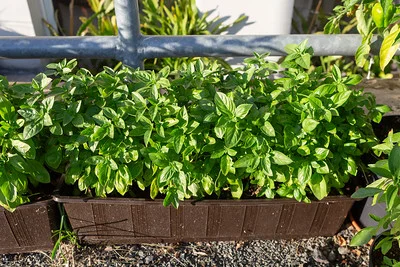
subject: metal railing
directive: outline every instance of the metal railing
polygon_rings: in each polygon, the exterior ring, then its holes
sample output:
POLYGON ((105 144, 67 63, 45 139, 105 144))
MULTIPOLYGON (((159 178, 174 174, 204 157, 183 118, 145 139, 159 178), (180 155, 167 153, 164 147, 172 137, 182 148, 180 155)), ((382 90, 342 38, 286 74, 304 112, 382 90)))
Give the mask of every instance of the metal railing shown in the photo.
MULTIPOLYGON (((185 36, 169 36, 141 35, 140 30, 138 0, 115 0, 115 8, 118 30, 118 36, 94 36, 72 37, 0 37, 0 57, 9 58, 112 58, 134 67, 142 67, 144 59, 150 58, 206 56, 251 56, 255 52, 261 53, 268 52, 273 56, 285 55, 283 48, 288 44, 299 43, 306 39, 313 48, 316 56, 325 55, 334 55, 351 56, 355 54, 358 47, 361 43, 361 36, 356 34, 320 35, 311 35, 307 34, 297 35, 219 35, 185 36)), ((372 52, 377 52, 379 45, 377 38, 373 38, 372 52)), ((399 49, 396 54, 400 54, 399 49)))

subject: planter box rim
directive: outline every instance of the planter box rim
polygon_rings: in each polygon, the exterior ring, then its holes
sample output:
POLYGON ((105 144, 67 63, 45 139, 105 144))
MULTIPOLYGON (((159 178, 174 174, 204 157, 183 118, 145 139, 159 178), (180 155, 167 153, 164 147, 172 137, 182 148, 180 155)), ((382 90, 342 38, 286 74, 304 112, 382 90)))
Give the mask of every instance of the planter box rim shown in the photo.
MULTIPOLYGON (((54 199, 52 198, 48 198, 50 199, 45 199, 37 201, 33 201, 31 202, 25 203, 17 207, 16 209, 20 210, 24 209, 28 209, 34 206, 45 206, 51 203, 52 202, 54 202, 54 199)), ((0 206, 0 212, 5 211, 6 211, 6 209, 0 206)))
MULTIPOLYGON (((257 199, 215 199, 193 200, 186 200, 179 203, 180 206, 216 205, 270 205, 271 203, 282 204, 301 204, 306 205, 310 203, 300 202, 294 199, 284 198, 267 199, 265 198, 259 198, 257 199)), ((161 199, 157 199, 153 200, 149 198, 136 198, 112 197, 102 198, 90 197, 68 196, 54 195, 53 198, 54 201, 60 203, 82 203, 105 204, 109 203, 118 204, 124 204, 128 205, 133 204, 141 204, 152 205, 150 204, 158 205, 164 201, 161 199)), ((353 202, 357 200, 345 195, 339 195, 335 196, 328 196, 321 200, 310 201, 313 203, 325 203, 343 201, 349 202, 353 202)))

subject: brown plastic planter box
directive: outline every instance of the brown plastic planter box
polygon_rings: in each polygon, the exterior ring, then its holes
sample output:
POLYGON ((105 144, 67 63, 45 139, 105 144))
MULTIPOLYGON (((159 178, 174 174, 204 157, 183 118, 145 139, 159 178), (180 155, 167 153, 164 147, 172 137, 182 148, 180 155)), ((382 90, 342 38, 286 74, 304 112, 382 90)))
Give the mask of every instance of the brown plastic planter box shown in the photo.
POLYGON ((65 209, 73 229, 77 232, 80 239, 88 243, 115 243, 172 242, 209 241, 293 238, 305 238, 315 236, 331 236, 337 233, 354 202, 350 197, 342 196, 328 197, 323 201, 318 201, 307 204, 288 199, 272 200, 261 199, 247 200, 207 200, 196 202, 187 201, 180 204, 179 210, 172 207, 163 207, 162 202, 142 199, 115 198, 97 199, 87 199, 72 197, 55 197, 55 201, 63 203, 65 209))
POLYGON ((52 200, 48 200, 26 204, 19 207, 13 212, 9 212, 0 206, 0 254, 9 253, 14 253, 29 252, 37 250, 51 250, 54 244, 52 238, 52 230, 56 229, 59 226, 57 204, 52 200))

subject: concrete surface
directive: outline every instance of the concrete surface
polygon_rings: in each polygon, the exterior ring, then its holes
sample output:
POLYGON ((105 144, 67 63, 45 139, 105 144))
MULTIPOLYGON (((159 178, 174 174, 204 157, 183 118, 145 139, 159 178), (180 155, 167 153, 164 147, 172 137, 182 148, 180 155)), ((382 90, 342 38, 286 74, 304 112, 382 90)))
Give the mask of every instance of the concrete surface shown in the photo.
POLYGON ((373 93, 376 97, 376 103, 381 104, 385 104, 392 108, 391 112, 387 113, 387 115, 394 114, 400 114, 400 78, 395 78, 393 79, 377 79, 365 80, 357 87, 363 87, 365 92, 369 92, 373 93))

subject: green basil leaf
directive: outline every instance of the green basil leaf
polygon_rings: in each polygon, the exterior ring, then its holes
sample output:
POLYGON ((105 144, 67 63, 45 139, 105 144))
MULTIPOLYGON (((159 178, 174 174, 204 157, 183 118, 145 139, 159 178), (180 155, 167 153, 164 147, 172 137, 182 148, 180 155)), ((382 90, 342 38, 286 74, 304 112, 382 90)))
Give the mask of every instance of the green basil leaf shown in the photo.
POLYGON ((179 118, 186 122, 186 124, 189 120, 189 118, 186 107, 184 105, 180 110, 178 114, 179 118))
POLYGON ((157 179, 153 179, 150 186, 150 197, 153 199, 155 199, 158 193, 159 189, 157 185, 157 179))
POLYGON ((147 106, 146 100, 137 92, 132 92, 132 96, 134 101, 136 105, 136 107, 141 108, 143 108, 147 106))
POLYGON ((302 184, 306 184, 311 179, 312 175, 312 167, 308 164, 306 163, 302 165, 301 168, 298 169, 298 179, 301 185, 302 184))
POLYGON ((161 187, 165 185, 172 179, 175 172, 170 166, 168 166, 163 169, 158 177, 158 185, 161 187))
POLYGON ((166 207, 171 204, 172 204, 175 209, 178 209, 179 205, 179 199, 177 194, 175 190, 169 190, 167 193, 165 198, 163 202, 163 205, 166 207))
POLYGON ((53 123, 51 118, 49 114, 47 113, 45 113, 43 117, 43 122, 44 126, 52 126, 53 123))
POLYGON ((55 123, 54 125, 50 127, 50 132, 55 135, 62 135, 63 133, 63 129, 59 123, 55 123))
POLYGON ((48 111, 52 109, 54 104, 55 98, 54 96, 49 96, 42 100, 42 104, 44 105, 46 110, 48 111))
POLYGON ((29 166, 29 173, 37 182, 44 183, 49 183, 50 181, 50 175, 46 169, 42 164, 35 160, 28 160, 27 163, 29 166))
POLYGON ((268 136, 273 137, 275 137, 275 130, 271 123, 269 121, 265 121, 263 126, 261 127, 261 131, 268 136))
POLYGON ((328 150, 330 149, 323 148, 319 147, 321 148, 316 148, 314 152, 314 156, 318 159, 316 160, 323 160, 328 156, 330 151, 328 150))
POLYGON ((44 124, 43 120, 39 120, 41 121, 33 122, 32 122, 28 124, 24 127, 23 134, 23 139, 26 140, 30 139, 31 138, 40 132, 43 128, 44 124))
POLYGON ((62 159, 63 159, 62 150, 60 146, 52 146, 46 151, 45 156, 45 161, 47 165, 54 169, 57 169, 61 163, 62 159))
POLYGON ((352 74, 347 77, 346 78, 344 81, 345 84, 348 85, 355 85, 359 84, 362 80, 363 79, 361 75, 356 74, 352 74))
POLYGON ((319 166, 316 168, 316 172, 320 174, 329 174, 330 172, 330 170, 328 164, 324 161, 318 162, 319 166))
POLYGON ((77 115, 73 118, 72 123, 75 127, 80 128, 84 127, 84 119, 82 115, 80 114, 75 114, 77 115))
POLYGON ((392 111, 392 110, 389 106, 385 105, 377 105, 375 109, 382 113, 386 113, 392 111))
POLYGON ((335 106, 335 108, 339 107, 346 103, 349 98, 352 94, 353 92, 349 90, 350 91, 346 91, 340 92, 332 96, 331 98, 335 106))
POLYGON ((222 139, 224 136, 226 131, 226 127, 220 127, 216 126, 215 128, 214 126, 214 131, 217 137, 218 138, 222 139))
POLYGON ((205 192, 209 195, 211 195, 214 191, 214 182, 210 176, 206 174, 205 173, 202 177, 201 182, 202 182, 202 186, 205 192))
POLYGON ((26 156, 31 150, 33 153, 33 159, 35 154, 35 148, 33 147, 33 143, 19 140, 11 140, 11 143, 14 148, 20 153, 24 156, 26 156))
POLYGON ((74 184, 79 178, 81 174, 82 170, 82 169, 79 163, 75 162, 73 162, 69 167, 65 176, 65 182, 68 184, 74 184))
POLYGON ((341 71, 337 65, 335 64, 334 63, 332 70, 332 75, 334 79, 336 82, 340 82, 341 80, 341 71))
POLYGON ((175 118, 166 118, 164 121, 163 127, 164 125, 167 128, 171 127, 179 123, 179 120, 175 118))
POLYGON ((100 185, 106 185, 111 173, 111 169, 108 163, 106 162, 100 162, 95 168, 95 174, 98 179, 100 185))
POLYGON ((233 116, 236 108, 234 103, 232 99, 223 93, 222 92, 218 92, 215 94, 214 101, 216 105, 216 106, 220 112, 231 117, 233 116))
POLYGON ((148 146, 148 144, 150 140, 152 132, 152 129, 147 130, 144 134, 144 142, 145 146, 148 146))
POLYGON ((115 188, 119 194, 124 195, 128 190, 128 185, 130 181, 129 178, 129 175, 122 170, 122 172, 119 168, 115 176, 115 183, 114 181, 115 188), (128 177, 126 177, 127 175, 128 177))
POLYGON ((235 162, 233 166, 236 168, 246 168, 252 166, 254 161, 256 157, 257 156, 251 155, 244 155, 235 162))
POLYGON ((15 115, 15 109, 13 105, 11 103, 5 96, 1 95, 0 96, 0 116, 6 121, 10 122, 14 119, 15 115))
POLYGON ((94 131, 94 132, 91 136, 91 141, 96 142, 94 141, 99 141, 103 139, 108 135, 109 131, 109 125, 107 124, 103 124, 103 125, 99 127, 100 126, 95 126, 94 131))
POLYGON ((307 146, 302 146, 298 147, 297 151, 300 155, 305 156, 311 155, 310 154, 311 152, 309 147, 307 146))
POLYGON ((217 159, 221 157, 225 154, 225 149, 221 149, 213 151, 210 157, 212 158, 210 159, 217 159))
POLYGON ((175 136, 174 139, 174 148, 177 154, 179 154, 183 146, 185 139, 185 135, 181 135, 179 136, 175 136))
POLYGON ((149 157, 153 164, 159 167, 164 168, 168 166, 169 162, 169 160, 166 154, 162 153, 149 153, 149 157))
POLYGON ((108 158, 109 167, 113 170, 115 171, 118 170, 118 165, 111 157, 109 160, 108 158))
POLYGON ((78 183, 78 188, 82 191, 84 191, 90 188, 96 187, 95 186, 95 184, 98 183, 98 180, 95 175, 91 172, 90 171, 90 166, 87 166, 88 169, 89 167, 89 172, 87 175, 83 175, 79 178, 78 183))
POLYGON ((358 175, 357 174, 357 165, 353 158, 349 157, 347 157, 347 169, 346 171, 350 174, 354 176, 358 175))
POLYGON ((380 64, 381 70, 384 70, 385 68, 390 62, 395 54, 398 50, 400 46, 400 44, 398 41, 398 37, 400 33, 400 28, 398 24, 395 24, 390 30, 388 34, 384 36, 380 50, 379 59, 380 57, 380 64))
MULTIPOLYGON (((16 199, 18 194, 17 189, 17 188, 11 181, 7 180, 0 185, 0 190, 8 202, 14 202, 16 199)), ((11 176, 10 178, 12 178, 11 176)))
POLYGON ((280 165, 288 165, 292 163, 293 161, 287 156, 281 152, 279 151, 273 151, 272 154, 273 154, 272 158, 275 164, 280 165))
POLYGON ((237 179, 237 178, 235 179, 228 179, 228 181, 230 185, 231 194, 234 199, 240 199, 243 193, 243 183, 241 179, 237 179))
POLYGON ((322 85, 321 85, 315 89, 314 94, 323 96, 328 95, 329 95, 333 94, 336 90, 336 86, 332 84, 324 84, 322 85))
POLYGON ((261 163, 262 169, 265 175, 269 176, 273 176, 273 172, 271 168, 271 163, 269 158, 267 157, 263 157, 261 161, 261 163))
POLYGON ((302 54, 299 58, 295 59, 295 62, 300 66, 305 69, 309 69, 310 68, 311 60, 311 55, 309 54, 302 54))
POLYGON ((32 87, 37 90, 41 91, 44 89, 51 83, 52 79, 47 77, 44 73, 41 73, 34 77, 34 78, 32 81, 32 87))
POLYGON ((318 173, 313 173, 315 174, 312 174, 309 184, 310 187, 313 193, 318 200, 321 200, 328 195, 328 185, 326 180, 325 177, 318 173))
POLYGON ((17 154, 9 154, 8 156, 9 162, 15 169, 16 170, 22 173, 29 174, 30 172, 30 168, 28 164, 24 158, 17 154))
POLYGON ((36 121, 41 118, 39 117, 41 116, 39 112, 35 109, 33 108, 26 108, 18 110, 18 113, 27 121, 36 121))
POLYGON ((17 188, 17 192, 20 194, 27 191, 28 185, 28 180, 26 174, 25 174, 18 172, 12 172, 12 181, 16 188, 17 188))
POLYGON ((253 105, 254 104, 240 104, 235 110, 235 115, 237 118, 244 119, 246 117, 253 105))
POLYGON ((318 126, 319 122, 315 120, 310 118, 307 118, 303 120, 302 125, 303 130, 307 133, 310 133, 318 126))
POLYGON ((224 155, 221 159, 220 163, 220 167, 222 174, 226 176, 229 172, 232 165, 232 160, 230 156, 226 155, 224 155))
POLYGON ((105 107, 101 110, 103 110, 103 114, 108 118, 112 120, 117 119, 118 117, 118 116, 117 112, 113 109, 109 107, 105 107))
POLYGON ((139 161, 133 164, 129 164, 128 167, 129 167, 132 178, 132 179, 136 179, 142 175, 143 173, 143 162, 141 161, 139 161))
POLYGON ((229 127, 226 128, 225 137, 225 143, 228 148, 231 148, 237 145, 240 140, 241 136, 241 134, 238 129, 236 125, 229 127))

